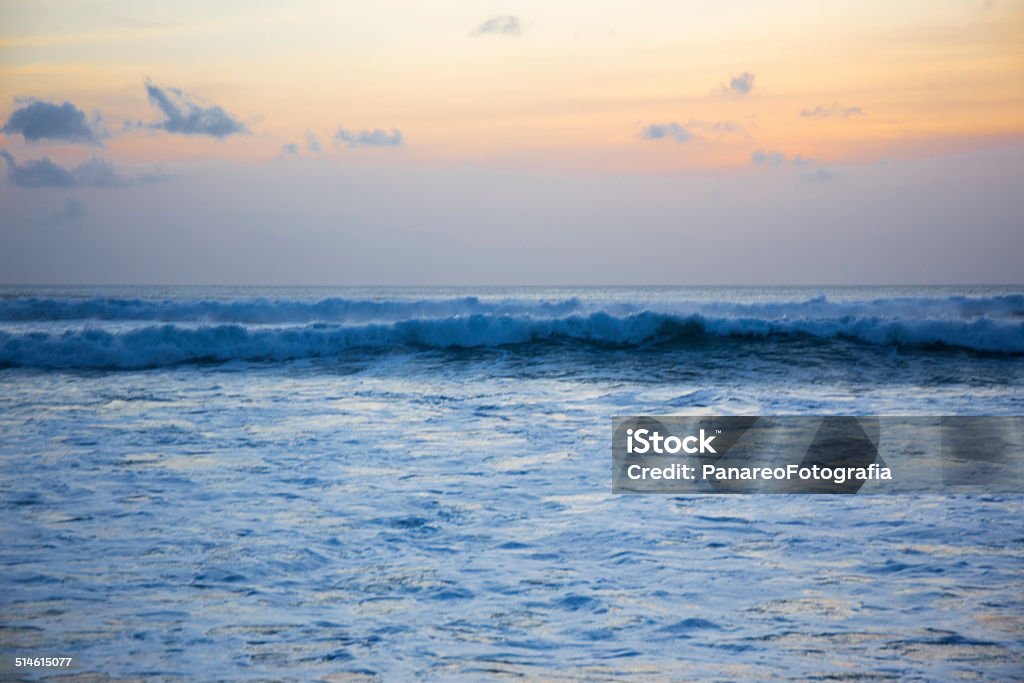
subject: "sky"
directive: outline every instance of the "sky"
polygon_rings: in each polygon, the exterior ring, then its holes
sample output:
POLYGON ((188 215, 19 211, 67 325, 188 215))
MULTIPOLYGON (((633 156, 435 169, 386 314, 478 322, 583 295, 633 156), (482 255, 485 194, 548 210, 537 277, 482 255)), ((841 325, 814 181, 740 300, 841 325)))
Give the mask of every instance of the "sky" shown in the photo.
POLYGON ((88 284, 1022 284, 1024 272, 1024 0, 923 0, 828 3, 801 0, 696 2, 657 0, 618 2, 443 1, 158 3, 44 0, 0 0, 0 282, 88 284))

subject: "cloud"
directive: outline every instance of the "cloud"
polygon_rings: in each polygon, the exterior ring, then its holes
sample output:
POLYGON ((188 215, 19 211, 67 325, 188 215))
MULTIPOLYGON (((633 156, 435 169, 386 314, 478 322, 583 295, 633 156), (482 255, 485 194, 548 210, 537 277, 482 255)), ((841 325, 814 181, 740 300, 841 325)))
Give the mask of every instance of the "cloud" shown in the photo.
POLYGON ((95 128, 90 126, 83 111, 70 102, 59 104, 38 100, 29 100, 26 104, 13 111, 4 127, 0 129, 5 135, 22 135, 25 141, 33 142, 45 139, 59 140, 76 143, 99 145, 104 132, 98 120, 95 128))
POLYGON ((87 211, 84 205, 78 200, 74 198, 70 198, 65 201, 63 208, 59 211, 39 221, 38 225, 45 226, 51 226, 78 221, 87 216, 87 211))
POLYGON ((785 154, 781 152, 775 151, 756 150, 751 155, 751 161, 756 164, 764 164, 781 165, 785 160, 785 154))
POLYGON ((6 161, 9 181, 16 186, 28 188, 57 187, 124 187, 164 180, 166 176, 155 174, 148 174, 132 178, 126 177, 118 173, 112 164, 107 160, 94 156, 72 168, 66 168, 46 157, 21 163, 8 151, 0 149, 0 156, 6 161))
POLYGON ((96 187, 121 187, 136 184, 136 180, 126 178, 117 173, 114 167, 108 160, 93 157, 73 168, 72 173, 76 185, 96 187))
POLYGON ((353 148, 358 146, 393 147, 400 147, 403 143, 403 135, 398 129, 392 128, 390 134, 382 129, 367 130, 354 132, 340 127, 335 136, 336 139, 341 141, 353 148))
POLYGON ((69 187, 75 184, 74 174, 46 157, 39 160, 31 160, 19 165, 14 156, 5 150, 1 150, 0 155, 6 160, 8 172, 8 178, 12 184, 23 187, 69 187))
POLYGON ((288 156, 293 156, 299 154, 299 145, 295 143, 287 143, 282 145, 280 152, 281 157, 288 156))
POLYGON ((672 139, 679 143, 683 143, 690 140, 694 137, 692 132, 686 127, 676 122, 670 122, 663 124, 651 124, 643 128, 639 134, 640 138, 646 140, 655 140, 672 139))
POLYGON ((684 124, 686 128, 692 132, 694 128, 708 132, 720 137, 726 135, 737 135, 742 136, 746 135, 746 130, 742 125, 732 121, 713 121, 691 120, 684 124))
POLYGON ((827 169, 818 169, 814 171, 801 174, 802 179, 813 182, 821 182, 834 180, 839 178, 839 175, 827 169))
POLYGON ((692 119, 683 124, 676 122, 649 124, 642 129, 639 134, 640 139, 649 140, 656 140, 671 139, 681 143, 710 135, 716 138, 720 138, 727 135, 746 136, 746 130, 740 124, 730 121, 705 121, 692 119), (699 130, 703 135, 697 135, 699 130))
POLYGON ((752 163, 762 165, 782 165, 788 163, 799 166, 810 164, 812 160, 799 154, 787 158, 786 154, 780 151, 766 150, 756 150, 751 155, 751 159, 752 163))
POLYGON ((729 92, 742 95, 748 95, 753 89, 755 76, 748 72, 744 72, 737 76, 732 76, 727 88, 729 92))
POLYGON ((310 131, 306 131, 306 146, 308 151, 312 153, 320 153, 322 150, 322 146, 318 138, 310 131))
POLYGON ((148 127, 182 135, 204 135, 220 139, 233 135, 249 133, 247 127, 235 117, 217 105, 200 103, 193 97, 176 88, 160 87, 147 80, 145 85, 150 102, 159 109, 165 117, 163 121, 147 125, 148 127))
POLYGON ((511 36, 517 36, 521 35, 521 28, 519 20, 516 16, 508 15, 504 16, 496 16, 485 21, 476 28, 470 35, 475 36, 486 34, 491 34, 511 36))
POLYGON ((829 107, 817 106, 812 109, 805 109, 800 112, 801 117, 822 119, 832 117, 838 117, 847 118, 866 115, 864 111, 859 107, 845 107, 841 106, 837 103, 832 103, 829 107))

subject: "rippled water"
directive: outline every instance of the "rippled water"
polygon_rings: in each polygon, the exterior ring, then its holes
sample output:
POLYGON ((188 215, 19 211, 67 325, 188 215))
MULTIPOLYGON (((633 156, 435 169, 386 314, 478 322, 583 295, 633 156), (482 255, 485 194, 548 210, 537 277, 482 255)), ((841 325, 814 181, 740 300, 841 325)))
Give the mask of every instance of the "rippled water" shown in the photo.
MULTIPOLYGON (((286 295, 293 304, 339 297, 347 301, 514 301, 537 318, 536 301, 575 302, 580 311, 549 310, 559 320, 605 312, 619 320, 646 310, 721 319, 752 316, 708 307, 725 300, 741 306, 794 302, 817 309, 757 310, 776 331, 754 337, 709 331, 649 339, 560 337, 472 344, 404 344, 275 358, 180 358, 141 369, 10 362, 0 373, 0 651, 75 657, 81 673, 176 680, 636 679, 1012 679, 1024 669, 1024 500, 1021 496, 813 497, 787 496, 613 496, 610 492, 610 416, 634 413, 781 413, 1020 414, 1024 401, 1024 365, 1019 354, 935 344, 779 331, 800 310, 817 325, 884 297, 895 322, 993 319, 1012 344, 1016 293, 927 291, 807 292, 555 292, 345 291, 286 295)), ((155 322, 136 311, 129 317, 9 319, 0 332, 48 343, 98 330, 117 337, 155 322)), ((267 291, 103 292, 114 301, 247 301, 267 291)), ((5 302, 24 307, 26 300, 95 301, 95 291, 7 292, 5 302)), ((379 311, 354 323, 351 308, 338 320, 245 321, 247 335, 254 325, 393 324, 379 311)), ((183 326, 225 324, 184 315, 183 326)), ((496 320, 524 315, 506 310, 496 320)))

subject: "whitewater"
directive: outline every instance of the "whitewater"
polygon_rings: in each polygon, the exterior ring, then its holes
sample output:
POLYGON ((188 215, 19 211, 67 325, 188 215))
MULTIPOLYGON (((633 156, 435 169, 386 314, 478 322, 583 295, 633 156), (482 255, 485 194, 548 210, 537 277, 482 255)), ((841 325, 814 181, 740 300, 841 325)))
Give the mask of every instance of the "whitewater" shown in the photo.
POLYGON ((737 302, 666 297, 661 300, 626 301, 620 297, 580 297, 541 299, 508 296, 408 299, 330 297, 316 300, 276 298, 219 299, 57 298, 10 296, 0 301, 0 366, 49 367, 143 368, 192 362, 277 361, 350 355, 355 352, 506 347, 520 346, 523 353, 547 351, 541 346, 555 344, 644 349, 708 343, 709 339, 772 339, 799 338, 912 348, 959 348, 970 351, 1024 355, 1024 296, 1013 294, 978 296, 889 297, 864 300, 832 300, 822 294, 801 300, 737 302))
POLYGON ((829 496, 618 496, 611 494, 610 418, 628 414, 811 415, 1019 415, 1024 413, 1024 287, 508 287, 3 287, 0 296, 0 653, 36 651, 75 657, 82 675, 169 680, 607 680, 716 678, 770 680, 1013 678, 1024 668, 1024 498, 1009 495, 829 496))

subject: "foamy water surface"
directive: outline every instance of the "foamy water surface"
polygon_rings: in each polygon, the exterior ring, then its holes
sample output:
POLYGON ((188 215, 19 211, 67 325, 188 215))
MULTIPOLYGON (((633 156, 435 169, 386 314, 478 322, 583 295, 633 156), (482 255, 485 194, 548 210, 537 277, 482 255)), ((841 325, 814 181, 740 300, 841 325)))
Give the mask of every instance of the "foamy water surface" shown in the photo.
POLYGON ((198 680, 707 679, 947 680, 957 678, 1013 679, 1024 669, 1024 536, 1021 496, 613 496, 610 492, 610 417, 625 414, 1022 414, 1024 406, 1024 293, 1014 288, 713 289, 490 289, 3 288, 0 302, 0 655, 74 656, 79 671, 124 679, 198 680))

